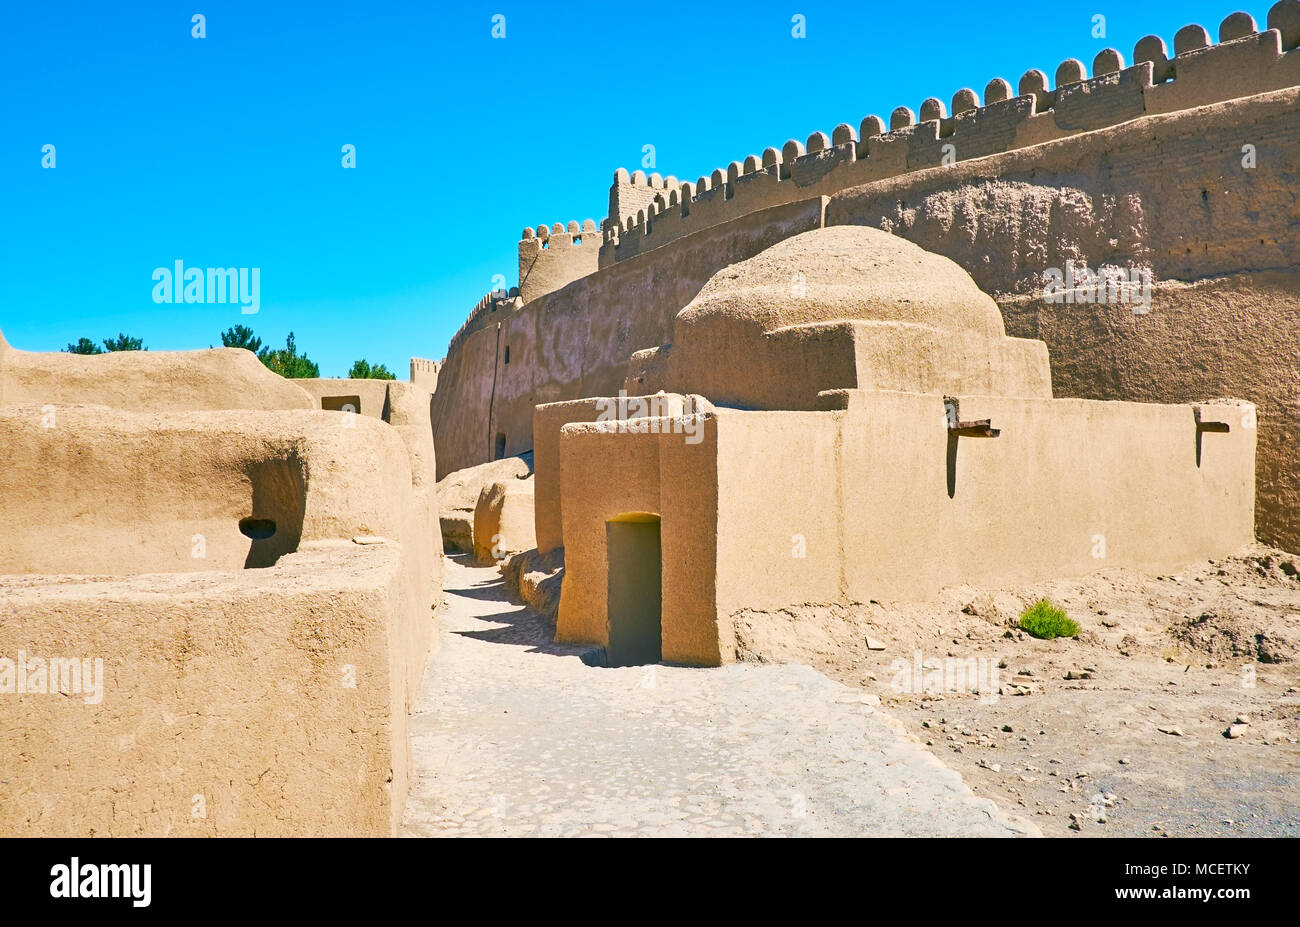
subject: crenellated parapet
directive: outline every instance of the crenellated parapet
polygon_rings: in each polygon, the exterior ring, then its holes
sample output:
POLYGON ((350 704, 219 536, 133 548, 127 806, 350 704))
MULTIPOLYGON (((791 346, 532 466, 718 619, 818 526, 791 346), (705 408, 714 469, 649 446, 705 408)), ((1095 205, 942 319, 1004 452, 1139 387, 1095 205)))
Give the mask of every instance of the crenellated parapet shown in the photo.
POLYGON ((502 289, 490 292, 478 301, 465 322, 449 342, 447 356, 451 356, 467 336, 477 330, 523 306, 519 288, 513 287, 508 290, 502 289))
POLYGON ((425 358, 411 357, 409 381, 415 385, 430 392, 436 391, 438 373, 441 366, 440 362, 425 358))
POLYGON ((819 131, 733 162, 692 183, 618 170, 610 193, 611 211, 603 226, 600 267, 608 266, 696 231, 767 208, 903 174, 1018 149, 1152 115, 1184 110, 1300 85, 1300 0, 1280 0, 1270 10, 1263 31, 1249 13, 1233 12, 1219 26, 1216 44, 1206 28, 1192 23, 1174 35, 1172 54, 1162 38, 1150 34, 1136 43, 1131 66, 1118 49, 1106 48, 1093 57, 1091 70, 1079 59, 1066 59, 1049 75, 1035 68, 1023 73, 1015 87, 999 76, 986 83, 983 100, 973 88, 958 89, 947 105, 937 97, 924 100, 917 111, 898 106, 886 120, 874 115, 836 126, 829 134, 819 131))
POLYGON ((626 169, 620 168, 615 171, 610 190, 608 216, 601 228, 607 232, 615 226, 633 219, 655 201, 657 197, 680 187, 677 178, 671 175, 666 178, 657 173, 647 174, 640 170, 630 173, 626 169))
POLYGON ((597 270, 601 237, 592 218, 579 224, 576 220, 551 226, 539 225, 536 229, 524 228, 518 247, 520 294, 525 303, 597 270))

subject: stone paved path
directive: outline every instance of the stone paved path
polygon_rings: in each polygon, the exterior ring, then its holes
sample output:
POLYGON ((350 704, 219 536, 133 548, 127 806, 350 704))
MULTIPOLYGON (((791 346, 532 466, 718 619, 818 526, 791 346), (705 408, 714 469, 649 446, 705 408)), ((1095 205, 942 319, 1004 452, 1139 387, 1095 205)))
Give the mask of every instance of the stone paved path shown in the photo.
POLYGON ((802 666, 740 664, 710 670, 662 666, 612 669, 584 664, 581 650, 554 645, 545 622, 529 609, 509 603, 496 569, 472 567, 449 557, 445 579, 448 603, 440 614, 442 646, 430 669, 410 724, 416 772, 402 825, 405 836, 751 835, 1010 836, 1037 833, 1028 821, 1008 819, 991 801, 974 796, 954 771, 944 766, 869 701, 875 700, 802 666))

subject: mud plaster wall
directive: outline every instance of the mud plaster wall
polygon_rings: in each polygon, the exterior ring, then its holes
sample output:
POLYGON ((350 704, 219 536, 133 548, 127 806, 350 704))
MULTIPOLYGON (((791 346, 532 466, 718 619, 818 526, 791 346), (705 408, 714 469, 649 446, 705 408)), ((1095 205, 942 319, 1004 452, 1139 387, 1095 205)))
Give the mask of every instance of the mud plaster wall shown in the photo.
POLYGON ((665 661, 693 665, 719 665, 734 648, 730 627, 719 628, 715 589, 718 527, 712 516, 718 511, 717 421, 708 413, 700 418, 698 443, 686 443, 681 435, 614 433, 611 423, 577 423, 563 427, 560 442, 560 484, 566 503, 563 512, 566 570, 557 619, 556 640, 608 645, 608 562, 606 522, 623 514, 638 512, 661 516, 662 586, 662 656, 665 661))
POLYGON ((808 136, 806 143, 794 139, 714 170, 710 176, 653 194, 647 186, 629 188, 640 195, 637 209, 613 212, 625 171, 618 171, 611 193, 611 215, 600 264, 607 266, 713 224, 766 207, 815 195, 832 195, 847 188, 939 165, 945 159, 958 162, 1019 149, 1149 115, 1204 106, 1300 84, 1300 4, 1286 0, 1270 9, 1265 32, 1241 34, 1244 23, 1229 16, 1218 45, 1197 25, 1180 31, 1173 53, 1156 37, 1144 38, 1133 51, 1134 66, 1124 67, 1124 54, 1110 48, 1094 58, 1092 78, 1083 62, 1070 59, 1057 68, 1054 84, 1044 73, 1032 70, 1022 75, 1016 89, 995 79, 985 89, 984 107, 977 92, 965 87, 952 96, 952 116, 942 100, 931 98, 920 106, 919 116, 905 106, 895 109, 887 123, 875 116, 808 136))
POLYGON ((102 705, 40 694, 16 696, 15 724, 0 726, 0 749, 13 759, 8 798, 0 804, 0 829, 15 834, 389 835, 395 832, 410 774, 406 719, 434 641, 430 607, 440 596, 436 514, 412 479, 409 449, 394 427, 360 415, 352 428, 339 428, 340 414, 308 411, 139 414, 103 408, 58 407, 50 428, 42 406, 17 406, 0 411, 0 444, 11 451, 0 511, 17 530, 0 549, 0 589, 13 612, 0 626, 0 653, 102 658, 108 678, 102 705), (286 509, 282 496, 298 504, 296 550, 241 570, 249 542, 238 533, 238 518, 286 509), (203 794, 210 813, 202 820, 191 816, 191 798, 203 794), (194 533, 206 533, 207 557, 192 557, 194 533), (258 509, 259 489, 269 484, 275 511, 258 509), (356 667, 357 687, 339 686, 343 666, 356 667), (83 763, 60 762, 68 743, 76 743, 83 763), (364 547, 349 540, 360 533, 390 539, 364 547))
POLYGON ((570 399, 617 394, 626 377, 631 353, 670 341, 672 320, 717 270, 753 255, 782 239, 821 226, 824 201, 819 198, 762 211, 687 237, 654 252, 581 279, 504 315, 498 322, 467 334, 448 354, 434 399, 434 429, 439 476, 494 458, 497 436, 504 433, 506 457, 533 449, 532 425, 534 405, 570 399), (504 364, 505 347, 510 347, 510 364, 504 364))
POLYGON ((927 599, 954 582, 997 585, 1121 566, 1155 572, 1232 552, 1251 541, 1253 432, 1239 427, 1248 405, 1205 406, 1206 415, 1230 423, 1230 433, 1203 433, 1199 460, 1192 407, 1071 400, 962 397, 962 417, 987 418, 1002 432, 997 438, 958 438, 951 480, 942 397, 917 394, 850 391, 848 410, 832 413, 718 411, 718 608, 722 617, 746 608, 780 608, 804 602, 864 602, 874 599, 927 599))
POLYGON ((518 268, 519 294, 526 304, 575 280, 594 272, 598 266, 601 235, 589 218, 581 228, 575 220, 565 230, 557 223, 555 229, 548 231, 542 226, 537 231, 527 230, 518 247, 518 268))
POLYGON ((1257 534, 1265 542, 1300 551, 1300 346, 1295 335, 1300 317, 1300 88, 1149 119, 1024 150, 854 188, 830 199, 827 224, 854 223, 883 228, 957 261, 1000 304, 1009 334, 1047 342, 1055 396, 1176 403, 1224 396, 1249 400, 1258 406, 1257 534), (1043 270, 1068 262, 1150 268, 1155 282, 1150 314, 1136 315, 1128 305, 1052 305, 1042 301, 1043 270), (1243 144, 1255 145, 1256 167, 1243 168, 1243 144))

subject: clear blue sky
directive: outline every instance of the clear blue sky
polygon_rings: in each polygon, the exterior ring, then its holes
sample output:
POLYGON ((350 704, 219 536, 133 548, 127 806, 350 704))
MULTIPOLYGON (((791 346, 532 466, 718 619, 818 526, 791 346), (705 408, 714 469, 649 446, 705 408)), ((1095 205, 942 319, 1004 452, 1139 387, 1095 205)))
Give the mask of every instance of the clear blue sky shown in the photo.
MULTIPOLYGON (((326 376, 342 375, 356 357, 386 364, 404 379, 409 355, 442 358, 449 338, 498 273, 516 284, 516 243, 523 226, 604 216, 613 169, 640 167, 643 144, 656 145, 658 171, 690 180, 763 148, 906 105, 1004 77, 1013 83, 1031 66, 1053 74, 1058 62, 1115 46, 1129 59, 1136 39, 1154 31, 1171 46, 1175 30, 1195 20, 1212 32, 1234 7, 1226 2, 889 3, 811 2, 644 5, 565 3, 349 3, 311 2, 70 3, 43 1, 5 4, 0 30, 0 327, 15 348, 53 351, 82 336, 137 335, 153 350, 207 347, 231 324, 250 324, 265 340, 281 343, 289 330, 326 376), (261 309, 243 316, 236 305, 154 304, 152 271, 180 259, 188 266, 260 267, 261 309), (205 14, 207 38, 191 38, 191 14, 205 14), (357 169, 341 168, 342 145, 356 145, 357 169), (506 16, 506 39, 490 38, 494 13, 506 16), (41 169, 41 149, 56 145, 56 169, 41 169), (795 13, 806 16, 807 38, 790 37, 795 13), (1092 37, 1094 14, 1106 16, 1106 39, 1092 37)), ((1263 25, 1268 5, 1244 7, 1263 25)))

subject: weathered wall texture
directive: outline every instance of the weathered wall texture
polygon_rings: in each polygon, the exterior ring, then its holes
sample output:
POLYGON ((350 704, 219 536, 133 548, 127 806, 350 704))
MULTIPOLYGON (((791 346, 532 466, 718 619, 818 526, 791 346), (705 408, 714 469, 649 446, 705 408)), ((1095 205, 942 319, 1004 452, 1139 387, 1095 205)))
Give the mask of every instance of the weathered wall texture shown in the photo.
POLYGON ((753 409, 817 409, 821 390, 850 388, 926 392, 1049 397, 1051 393, 1047 351, 1041 341, 1007 338, 997 304, 954 262, 881 230, 841 225, 800 233, 716 275, 673 320, 673 347, 667 359, 667 390, 702 393, 718 404, 753 409))
POLYGON ((1094 58, 1091 79, 1083 62, 1071 59, 1058 66, 1052 90, 1047 75, 1033 69, 1021 77, 1016 96, 1007 82, 997 77, 986 86, 984 107, 977 92, 965 87, 952 96, 952 116, 943 102, 932 97, 921 105, 919 115, 901 106, 886 121, 870 115, 855 126, 843 122, 829 134, 814 131, 804 143, 794 139, 719 169, 693 183, 669 185, 657 194, 650 186, 626 186, 622 169, 615 177, 610 204, 628 199, 625 188, 641 194, 635 208, 610 213, 602 249, 603 267, 696 231, 769 206, 842 190, 914 171, 1020 149, 1150 115, 1205 106, 1300 84, 1300 54, 1292 52, 1300 42, 1300 3, 1283 0, 1271 9, 1265 31, 1256 33, 1254 22, 1238 14, 1223 21, 1218 45, 1201 26, 1190 26, 1178 32, 1172 57, 1161 38, 1149 35, 1136 45, 1133 66, 1125 68, 1122 52, 1106 48, 1094 58))
POLYGON ((1121 566, 1154 573, 1174 569, 1198 559, 1229 554, 1252 542, 1254 429, 1240 427, 1252 410, 1247 403, 1202 406, 1204 419, 1228 423, 1230 433, 1198 433, 1194 407, 1078 400, 962 397, 962 419, 991 419, 997 438, 956 438, 955 460, 949 454, 942 396, 851 390, 841 413, 718 412, 718 608, 722 615, 801 602, 864 602, 874 599, 924 599, 955 583, 996 586, 1121 566), (804 558, 792 557, 792 537, 805 539, 804 558), (827 473, 836 489, 826 492, 827 473))
POLYGON ((572 281, 597 271, 601 238, 593 220, 587 219, 581 226, 574 220, 566 226, 557 222, 552 229, 541 225, 535 230, 526 228, 518 247, 518 264, 519 294, 525 303, 559 289, 572 281))
POLYGON ((440 362, 424 358, 412 357, 410 361, 410 369, 409 380, 415 386, 431 394, 436 391, 440 362))
POLYGON ((1052 361, 1052 386, 1057 396, 1161 402, 1189 402, 1223 395, 1248 399, 1259 408, 1259 455, 1256 521, 1260 540, 1296 551, 1300 545, 1300 354, 1295 334, 1300 317, 1300 204, 1294 191, 1300 172, 1300 88, 1137 122, 1017 152, 856 188, 831 198, 827 224, 851 223, 883 228, 955 260, 999 301, 1009 334, 1046 341, 1052 361), (1150 269, 1154 281, 1150 312, 1136 315, 1131 304, 1045 303, 1043 271, 1070 263, 1150 269), (1244 144, 1254 145, 1254 167, 1243 167, 1244 144))
MULTIPOLYGON (((863 224, 885 229, 955 260, 1000 304, 1008 334, 1047 342, 1056 396, 1174 402, 1230 395, 1254 401, 1260 414, 1257 521, 1260 540, 1300 551, 1300 386, 1300 358, 1291 346, 1300 305, 1300 202, 1294 192, 1300 169, 1300 1, 1282 0, 1270 9, 1264 32, 1245 14, 1229 16, 1218 30, 1218 44, 1199 25, 1181 29, 1172 44, 1150 35, 1137 43, 1131 68, 1113 48, 1097 54, 1090 69, 1076 60, 1062 63, 1054 78, 1027 71, 1016 87, 996 78, 980 94, 960 89, 948 107, 927 99, 918 114, 901 107, 887 121, 872 117, 750 156, 689 185, 617 171, 602 236, 601 270, 505 316, 489 307, 476 309, 464 332, 479 332, 472 350, 458 334, 448 354, 449 389, 434 401, 442 473, 492 458, 502 436, 509 454, 532 447, 531 404, 610 394, 624 381, 631 392, 699 389, 671 379, 673 336, 662 323, 691 299, 713 269, 756 252, 731 244, 731 235, 768 210, 812 196, 830 197, 825 224, 863 224), (1150 271, 1154 277, 1151 313, 1136 316, 1129 305, 1048 305, 1041 301, 1044 269, 1067 269, 1067 262, 1150 271), (524 365, 504 370, 500 352, 523 339, 524 365), (500 319, 499 331, 478 331, 500 319)), ((813 333, 848 356, 863 340, 842 329, 813 333)))
POLYGON ((805 604, 927 599, 954 582, 993 586, 1122 566, 1156 573, 1235 551, 1252 542, 1254 429, 1241 426, 1253 412, 1248 402, 1202 405, 1202 421, 1227 424, 1228 432, 1200 432, 1194 407, 1008 397, 964 397, 962 418, 988 419, 1002 432, 995 438, 954 438, 946 426, 942 396, 855 390, 838 393, 839 410, 822 412, 713 410, 699 444, 687 444, 679 434, 619 434, 615 423, 568 424, 560 432, 560 468, 566 572, 557 622, 557 640, 608 645, 606 522, 633 512, 661 516, 664 660, 709 666, 735 659, 733 618, 746 609, 773 610, 805 604))
POLYGON ((406 727, 406 690, 418 686, 404 664, 406 642, 395 633, 414 616, 403 576, 405 553, 393 545, 306 546, 269 569, 243 571, 235 583, 218 574, 151 574, 122 578, 49 576, 3 577, 6 618, 0 625, 0 654, 14 660, 22 649, 28 657, 102 659, 103 700, 89 705, 82 694, 5 694, 0 746, 6 758, 0 793, 0 829, 8 836, 386 836, 395 832, 410 772, 406 727), (344 667, 353 667, 357 686, 344 687, 344 667))
POLYGON ((662 178, 659 174, 653 173, 648 176, 640 169, 629 175, 626 169, 620 168, 616 171, 610 189, 608 210, 606 222, 614 226, 643 223, 646 210, 652 208, 657 196, 666 195, 681 188, 675 177, 662 178))
POLYGON ((392 834, 399 820, 409 775, 406 717, 434 642, 430 606, 438 600, 440 558, 434 509, 417 503, 408 447, 395 429, 371 418, 311 411, 151 413, 73 407, 12 406, 0 411, 0 441, 9 453, 0 491, 0 512, 12 527, 0 545, 0 588, 13 613, 0 623, 0 656, 101 660, 106 675, 101 701, 92 703, 6 682, 7 723, 0 726, 0 749, 9 759, 0 828, 10 834, 392 834), (276 523, 269 540, 250 539, 239 530, 248 516, 276 523), (195 795, 203 796, 206 817, 192 816, 195 795), (73 744, 77 761, 60 762, 73 744))
POLYGON ((0 790, 0 831, 13 834, 386 835, 396 832, 411 771, 405 721, 435 641, 431 610, 440 599, 441 562, 428 391, 411 384, 380 381, 284 381, 246 351, 134 352, 85 357, 14 352, 0 339, 0 442, 6 465, 0 473, 0 514, 11 529, 0 534, 0 593, 12 612, 0 625, 0 689, 7 710, 0 732, 0 753, 10 758, 0 790), (32 659, 101 660, 105 676, 101 700, 47 693, 48 679, 20 693, 14 674, 21 653, 32 659), (363 415, 316 410, 324 397, 363 397, 363 415))
POLYGON ((316 406, 298 385, 271 372, 250 351, 228 348, 183 352, 127 351, 88 356, 54 352, 29 352, 11 348, 0 334, 0 405, 34 404, 97 404, 134 411, 193 411, 219 409, 308 409, 316 406))
POLYGON ((688 443, 668 430, 660 433, 618 433, 616 422, 584 423, 564 425, 560 445, 560 481, 564 507, 565 574, 556 628, 556 641, 608 645, 608 558, 606 548, 606 522, 630 513, 650 513, 661 517, 662 585, 662 658, 668 662, 713 666, 729 660, 728 639, 718 625, 715 601, 717 526, 710 516, 718 511, 715 419, 707 413, 701 417, 700 442, 688 443))
POLYGON ((701 395, 631 395, 607 399, 599 398, 572 400, 535 406, 533 419, 535 482, 535 527, 536 545, 539 552, 545 554, 563 546, 560 445, 561 432, 566 424, 607 420, 627 422, 669 414, 679 416, 688 412, 696 414, 712 410, 712 404, 701 395))
POLYGON ((654 254, 590 275, 510 312, 498 312, 499 321, 459 337, 440 374, 440 388, 434 399, 434 425, 440 475, 501 456, 512 456, 533 449, 532 423, 534 405, 566 399, 616 394, 627 376, 629 356, 635 351, 669 342, 673 317, 718 269, 749 257, 786 237, 821 226, 824 201, 818 199, 765 210, 681 240, 654 254), (504 435, 504 451, 498 455, 496 441, 504 435), (504 364, 505 348, 510 347, 510 364, 504 364))

